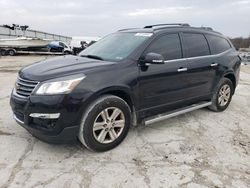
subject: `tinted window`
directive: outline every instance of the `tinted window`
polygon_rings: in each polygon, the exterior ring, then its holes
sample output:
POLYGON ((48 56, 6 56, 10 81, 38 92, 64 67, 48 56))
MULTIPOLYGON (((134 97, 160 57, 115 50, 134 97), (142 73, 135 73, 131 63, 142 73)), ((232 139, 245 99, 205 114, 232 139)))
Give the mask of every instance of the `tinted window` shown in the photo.
POLYGON ((194 57, 201 56, 210 55, 209 47, 206 39, 203 34, 202 34, 184 33, 183 36, 184 46, 186 54, 186 57, 194 57))
POLYGON ((211 50, 212 54, 218 54, 223 52, 231 48, 230 44, 229 43, 226 39, 216 36, 212 35, 206 35, 206 37, 208 40, 211 50))
POLYGON ((169 34, 162 36, 153 41, 145 53, 146 54, 151 52, 156 53, 163 55, 164 59, 167 60, 179 59, 182 58, 182 53, 180 41, 179 36, 178 34, 169 34))

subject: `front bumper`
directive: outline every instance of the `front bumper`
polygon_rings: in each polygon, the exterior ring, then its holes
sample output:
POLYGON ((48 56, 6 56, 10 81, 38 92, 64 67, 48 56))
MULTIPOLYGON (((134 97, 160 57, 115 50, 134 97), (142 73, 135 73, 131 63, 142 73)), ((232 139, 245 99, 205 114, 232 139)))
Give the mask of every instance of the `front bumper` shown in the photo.
POLYGON ((78 96, 70 95, 39 96, 31 96, 25 99, 18 97, 12 93, 10 100, 10 104, 13 111, 14 117, 17 123, 26 129, 34 136, 38 138, 43 141, 51 143, 67 143, 72 142, 77 140, 78 133, 82 115, 83 111, 82 106, 83 98, 78 96), (38 117, 34 116, 34 114, 52 114, 54 118, 38 117), (60 114, 60 116, 55 116, 55 114, 60 114))
POLYGON ((14 115, 14 118, 19 125, 20 125, 33 135, 35 137, 45 142, 57 144, 70 143, 71 143, 76 141, 77 135, 79 131, 79 126, 73 126, 64 128, 59 134, 55 135, 49 135, 41 133, 42 132, 36 129, 26 125, 22 122, 14 115))

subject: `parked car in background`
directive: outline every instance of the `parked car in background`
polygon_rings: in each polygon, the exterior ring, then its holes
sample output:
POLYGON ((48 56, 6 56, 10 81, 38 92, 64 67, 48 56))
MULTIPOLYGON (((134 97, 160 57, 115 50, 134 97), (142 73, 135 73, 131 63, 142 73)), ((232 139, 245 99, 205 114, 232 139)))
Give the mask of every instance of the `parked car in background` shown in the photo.
POLYGON ((52 41, 54 42, 50 42, 47 47, 50 53, 51 52, 62 52, 64 54, 72 54, 72 50, 70 46, 61 41, 52 41))
POLYGON ((78 54, 83 50, 89 46, 93 44, 97 41, 100 40, 100 37, 72 37, 72 39, 70 45, 72 49, 74 55, 77 55, 78 54))
POLYGON ((63 143, 79 139, 84 146, 95 151, 104 151, 114 148, 123 141, 132 125, 155 123, 164 119, 205 107, 217 112, 223 112, 229 105, 238 83, 241 60, 238 53, 228 38, 210 28, 200 28, 192 27, 187 24, 161 24, 146 26, 140 29, 125 29, 107 36, 84 50, 77 56, 70 55, 45 60, 26 67, 19 71, 17 80, 11 95, 10 103, 13 111, 15 120, 37 138, 51 143, 63 143))

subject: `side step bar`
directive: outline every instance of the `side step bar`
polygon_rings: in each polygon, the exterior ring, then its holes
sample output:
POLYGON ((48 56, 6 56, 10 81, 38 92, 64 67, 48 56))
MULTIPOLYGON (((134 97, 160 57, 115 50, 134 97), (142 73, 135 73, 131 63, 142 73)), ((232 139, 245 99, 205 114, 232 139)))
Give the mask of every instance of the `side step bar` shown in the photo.
POLYGON ((162 121, 167 119, 173 117, 189 112, 202 108, 209 106, 213 103, 211 102, 201 102, 203 103, 194 104, 190 106, 179 109, 163 114, 158 115, 153 117, 151 117, 145 120, 145 125, 147 125, 162 121))

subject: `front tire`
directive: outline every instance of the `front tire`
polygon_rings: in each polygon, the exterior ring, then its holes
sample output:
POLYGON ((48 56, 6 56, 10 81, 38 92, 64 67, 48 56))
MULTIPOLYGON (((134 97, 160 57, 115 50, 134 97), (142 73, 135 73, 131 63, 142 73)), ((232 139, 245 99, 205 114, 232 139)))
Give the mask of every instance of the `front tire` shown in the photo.
POLYGON ((16 55, 16 51, 12 49, 10 50, 8 50, 8 55, 11 56, 15 56, 16 55))
POLYGON ((231 80, 227 78, 222 78, 220 82, 217 87, 216 91, 212 99, 212 105, 208 107, 211 110, 217 112, 221 112, 225 110, 229 105, 231 101, 234 90, 235 89, 231 80))
POLYGON ((69 55, 72 54, 68 51, 64 51, 64 55, 69 55))
POLYGON ((86 147, 91 150, 100 152, 105 151, 112 149, 121 143, 124 139, 128 133, 131 122, 131 112, 130 108, 126 102, 122 99, 118 97, 111 95, 106 95, 101 97, 96 100, 90 105, 84 113, 80 127, 79 134, 79 139, 82 144, 86 147))

